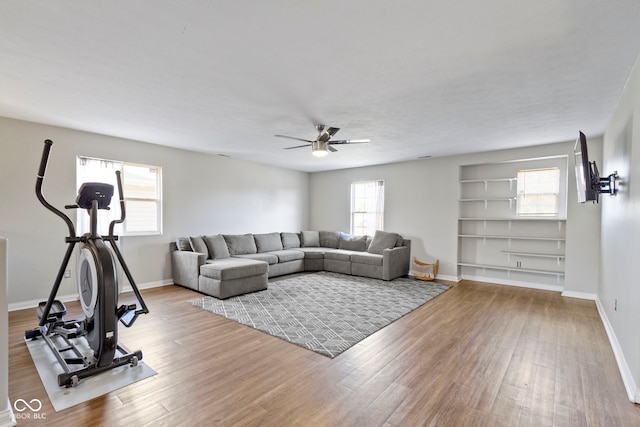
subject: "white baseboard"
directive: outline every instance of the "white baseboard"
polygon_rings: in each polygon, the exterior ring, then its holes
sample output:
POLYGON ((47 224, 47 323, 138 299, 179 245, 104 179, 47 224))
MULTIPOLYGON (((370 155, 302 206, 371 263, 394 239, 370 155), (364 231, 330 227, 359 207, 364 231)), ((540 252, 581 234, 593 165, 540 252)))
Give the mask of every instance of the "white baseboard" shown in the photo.
POLYGON ((557 285, 552 285, 529 282, 517 281, 509 279, 510 280, 501 279, 497 278, 480 276, 470 275, 461 275, 462 279, 504 285, 521 287, 535 289, 552 291, 559 292, 563 292, 563 286, 557 285))
POLYGON ((580 292, 570 291, 563 291, 561 295, 564 297, 567 297, 581 299, 596 301, 597 297, 597 294, 580 292))
MULTIPOLYGON (((39 303, 44 300, 30 300, 25 302, 12 303, 8 304, 8 312, 24 309, 33 308, 37 307, 39 303)), ((167 280, 148 282, 137 285, 140 290, 153 288, 163 286, 169 285, 173 284, 173 280, 169 279, 167 280)), ((63 302, 69 302, 78 300, 78 294, 71 294, 67 295, 58 296, 55 298, 63 302)), ((133 290, 130 285, 125 285, 127 286, 123 286, 122 292, 132 292, 133 290)))
MULTIPOLYGON (((34 308, 38 306, 40 302, 47 300, 43 299, 41 300, 32 300, 15 303, 8 304, 8 310, 9 312, 23 309, 34 308)), ((64 302, 68 302, 78 300, 78 294, 70 294, 68 295, 57 296, 56 299, 64 302)))
MULTIPOLYGON (((172 279, 168 279, 168 280, 157 281, 151 282, 147 282, 142 284, 138 284, 137 287, 141 290, 153 288, 170 285, 174 284, 172 279)), ((127 285, 123 287, 122 292, 133 292, 133 288, 129 285, 127 285)))
POLYGON ((439 279, 443 280, 456 282, 460 282, 461 279, 457 276, 452 276, 439 274, 436 276, 436 280, 439 279))
POLYGON ((7 409, 2 411, 0 411, 0 427, 11 427, 16 425, 17 424, 15 416, 11 408, 11 404, 9 400, 7 402, 7 409))
POLYGON ((640 390, 635 383, 632 375, 614 331, 608 319, 600 300, 596 297, 595 302, 607 334, 617 362, 629 400, 635 403, 640 403, 640 390))

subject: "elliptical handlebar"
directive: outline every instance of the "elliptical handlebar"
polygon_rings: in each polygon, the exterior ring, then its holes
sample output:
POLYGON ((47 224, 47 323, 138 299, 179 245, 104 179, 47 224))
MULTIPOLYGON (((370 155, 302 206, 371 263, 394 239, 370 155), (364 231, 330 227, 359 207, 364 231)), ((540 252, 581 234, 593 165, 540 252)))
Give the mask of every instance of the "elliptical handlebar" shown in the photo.
POLYGON ((125 204, 123 193, 122 181, 121 176, 121 171, 117 170, 116 173, 117 184, 120 204, 121 215, 119 219, 115 219, 110 222, 109 229, 109 236, 114 236, 114 228, 116 224, 123 223, 126 217, 125 204))
POLYGON ((76 237, 74 224, 68 216, 50 204, 45 198, 42 192, 42 187, 45 175, 48 160, 53 143, 54 142, 48 139, 44 141, 44 146, 41 160, 38 172, 35 191, 38 199, 47 209, 57 215, 64 220, 68 228, 70 238, 74 238, 76 237))

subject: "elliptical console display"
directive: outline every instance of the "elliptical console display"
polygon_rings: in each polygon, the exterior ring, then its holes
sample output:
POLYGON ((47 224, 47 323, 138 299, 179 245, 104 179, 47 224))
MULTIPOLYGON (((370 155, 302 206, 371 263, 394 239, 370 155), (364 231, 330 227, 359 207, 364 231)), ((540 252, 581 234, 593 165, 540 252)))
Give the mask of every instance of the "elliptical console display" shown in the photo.
POLYGON ((90 182, 81 185, 75 204, 65 206, 66 209, 85 209, 90 217, 90 231, 81 236, 76 236, 74 224, 66 214, 49 204, 43 196, 42 189, 47 164, 53 142, 46 139, 36 182, 36 194, 39 201, 49 210, 65 221, 70 235, 65 240, 68 246, 48 300, 40 303, 36 310, 39 321, 38 327, 24 332, 27 339, 43 338, 64 370, 58 377, 58 386, 73 387, 82 379, 127 364, 135 367, 142 358, 142 351, 130 352, 118 343, 118 321, 130 328, 140 314, 148 314, 148 309, 115 242, 119 237, 113 233, 115 225, 124 221, 126 216, 120 171, 115 171, 120 200, 121 218, 110 222, 108 236, 100 236, 97 232, 98 210, 109 209, 114 190, 111 184, 90 182), (77 272, 79 297, 85 319, 65 320, 66 306, 55 298, 76 244, 81 244, 77 272), (116 259, 117 259, 133 290, 140 307, 135 304, 118 305, 119 289, 116 259), (81 351, 79 340, 85 340, 92 352, 88 356, 81 351))

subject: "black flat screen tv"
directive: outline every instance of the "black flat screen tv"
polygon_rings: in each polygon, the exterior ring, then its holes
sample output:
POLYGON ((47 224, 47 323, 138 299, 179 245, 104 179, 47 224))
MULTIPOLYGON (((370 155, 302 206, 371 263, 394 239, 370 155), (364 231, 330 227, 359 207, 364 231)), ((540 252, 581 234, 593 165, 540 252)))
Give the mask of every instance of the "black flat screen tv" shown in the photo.
POLYGON ((584 133, 579 131, 574 149, 576 181, 577 185, 577 195, 579 203, 584 203, 588 201, 592 201, 597 202, 599 193, 599 174, 594 162, 589 162, 587 142, 584 133))

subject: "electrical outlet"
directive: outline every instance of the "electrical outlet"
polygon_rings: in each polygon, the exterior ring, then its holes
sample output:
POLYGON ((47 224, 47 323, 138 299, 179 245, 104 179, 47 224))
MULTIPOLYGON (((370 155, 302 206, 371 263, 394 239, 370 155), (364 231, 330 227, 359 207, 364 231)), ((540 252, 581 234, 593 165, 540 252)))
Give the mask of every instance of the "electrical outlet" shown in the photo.
POLYGON ((70 278, 71 276, 71 272, 68 268, 67 270, 65 270, 64 274, 64 278, 70 278))

